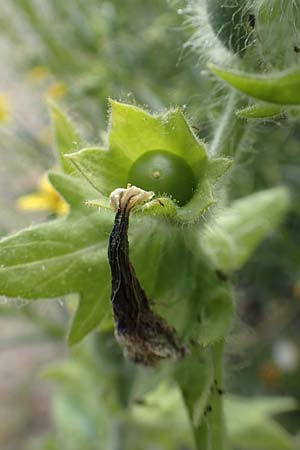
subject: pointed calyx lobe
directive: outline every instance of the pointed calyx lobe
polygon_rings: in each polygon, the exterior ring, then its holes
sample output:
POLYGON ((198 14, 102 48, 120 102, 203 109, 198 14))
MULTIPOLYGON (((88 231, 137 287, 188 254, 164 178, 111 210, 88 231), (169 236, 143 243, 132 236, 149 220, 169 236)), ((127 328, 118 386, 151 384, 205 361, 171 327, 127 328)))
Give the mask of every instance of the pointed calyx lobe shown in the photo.
POLYGON ((137 278, 133 267, 129 259, 129 247, 127 234, 128 230, 130 210, 137 204, 149 200, 153 197, 153 193, 144 191, 132 185, 126 189, 118 189, 111 194, 111 203, 116 212, 114 225, 110 236, 108 254, 112 277, 112 287, 111 300, 115 324, 115 337, 124 349, 125 355, 134 362, 149 366, 154 366, 163 359, 177 360, 185 355, 186 349, 181 343, 174 329, 168 325, 164 319, 151 310, 148 299, 137 278))

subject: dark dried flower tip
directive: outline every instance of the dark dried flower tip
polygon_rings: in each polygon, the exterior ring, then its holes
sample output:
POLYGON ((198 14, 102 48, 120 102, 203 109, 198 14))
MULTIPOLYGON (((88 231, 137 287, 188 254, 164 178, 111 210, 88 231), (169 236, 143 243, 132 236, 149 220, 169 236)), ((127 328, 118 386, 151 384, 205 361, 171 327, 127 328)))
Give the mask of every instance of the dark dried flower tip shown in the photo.
POLYGON ((148 366, 154 366, 160 361, 165 359, 176 360, 181 358, 186 354, 186 349, 179 339, 174 329, 161 317, 151 310, 148 299, 137 278, 133 267, 129 260, 128 228, 130 211, 136 205, 151 200, 154 194, 130 185, 125 189, 117 189, 111 194, 110 203, 116 214, 113 228, 110 236, 108 254, 112 277, 112 287, 111 300, 115 324, 115 335, 117 340, 123 348, 126 356, 133 361, 148 366))

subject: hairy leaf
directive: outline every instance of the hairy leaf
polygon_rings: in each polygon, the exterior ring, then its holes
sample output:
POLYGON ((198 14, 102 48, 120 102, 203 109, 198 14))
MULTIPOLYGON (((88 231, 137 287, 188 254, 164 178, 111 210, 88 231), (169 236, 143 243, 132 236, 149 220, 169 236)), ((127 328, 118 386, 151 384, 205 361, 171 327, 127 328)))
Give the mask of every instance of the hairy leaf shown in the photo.
POLYGON ((73 152, 81 147, 82 143, 81 138, 78 132, 71 123, 67 117, 59 108, 53 101, 49 101, 50 115, 51 113, 52 128, 54 140, 57 149, 57 153, 62 167, 65 173, 70 173, 74 172, 74 167, 66 160, 65 155, 73 152))
POLYGON ((228 208, 221 212, 212 225, 207 227, 201 239, 201 245, 204 250, 218 269, 228 272, 238 269, 245 263, 257 246, 278 224, 282 219, 287 211, 290 203, 288 191, 284 187, 280 187, 259 192, 242 199, 236 201, 228 208))
POLYGON ((290 70, 265 74, 259 74, 249 73, 217 66, 213 64, 209 64, 209 68, 213 73, 233 87, 250 96, 268 102, 285 105, 300 105, 300 70, 298 67, 290 70))
POLYGON ((196 176, 201 174, 203 169, 203 164, 206 160, 206 152, 203 143, 198 140, 185 119, 183 114, 179 108, 160 115, 151 115, 147 112, 135 106, 123 104, 111 100, 111 123, 109 137, 109 145, 110 149, 121 149, 132 162, 144 153, 151 150, 166 150, 174 153, 184 158, 191 166, 196 176))
POLYGON ((50 178, 54 186, 71 206, 71 211, 68 216, 24 230, 11 237, 5 238, 0 241, 0 291, 2 295, 32 299, 63 296, 70 293, 80 293, 80 303, 70 336, 71 343, 75 343, 100 322, 106 308, 109 308, 109 298, 103 298, 109 284, 109 274, 107 260, 107 240, 109 231, 112 225, 112 214, 95 212, 84 205, 84 200, 95 193, 89 186, 76 178, 60 174, 51 174, 50 178))
POLYGON ((71 161, 77 169, 100 194, 108 196, 115 189, 119 187, 126 187, 128 172, 130 165, 130 160, 125 155, 121 149, 110 150, 106 150, 99 148, 87 148, 81 150, 78 152, 67 155, 67 159, 71 161))
POLYGON ((286 109, 278 105, 263 103, 258 103, 245 108, 238 111, 236 113, 238 117, 248 119, 265 119, 283 115, 286 111, 286 109))

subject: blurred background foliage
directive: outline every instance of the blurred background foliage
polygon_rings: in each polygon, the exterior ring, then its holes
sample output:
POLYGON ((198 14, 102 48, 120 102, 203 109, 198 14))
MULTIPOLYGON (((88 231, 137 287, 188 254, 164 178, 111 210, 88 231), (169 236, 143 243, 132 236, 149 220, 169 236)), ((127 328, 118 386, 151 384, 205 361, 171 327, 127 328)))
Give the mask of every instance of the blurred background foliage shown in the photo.
MULTIPOLYGON (((0 231, 2 235, 59 213, 54 199, 49 200, 46 187, 41 180, 44 172, 55 165, 52 149, 46 98, 53 98, 66 108, 88 141, 98 143, 107 120, 107 98, 111 97, 144 106, 156 111, 174 105, 180 105, 201 137, 209 141, 219 112, 224 105, 223 90, 216 83, 188 44, 195 30, 195 21, 185 18, 180 2, 147 1, 51 0, 1 0, 0 37, 1 66, 0 83, 0 204, 1 210, 0 231), (45 200, 40 208, 23 207, 18 198, 39 190, 45 200), (40 209, 34 212, 19 209, 40 209)), ((286 183, 293 195, 293 208, 282 227, 260 246, 248 264, 234 276, 237 296, 238 319, 227 344, 227 389, 236 393, 251 395, 283 395, 300 400, 300 253, 298 243, 300 220, 300 128, 298 118, 285 118, 253 124, 242 144, 242 150, 229 182, 229 197, 235 199, 268 187, 286 183)), ((58 385, 53 393, 53 384, 38 378, 37 374, 43 363, 66 356, 64 336, 67 314, 61 302, 47 302, 40 305, 24 305, 22 300, 14 302, 1 298, 0 320, 2 324, 0 389, 3 402, 1 409, 0 446, 5 450, 24 448, 82 450, 88 442, 90 450, 101 448, 117 448, 98 427, 99 421, 117 429, 111 435, 125 432, 115 423, 111 424, 99 406, 102 397, 114 413, 114 394, 111 381, 119 371, 113 356, 118 350, 108 337, 105 344, 111 357, 109 363, 93 353, 88 341, 68 359, 43 372, 58 385), (50 419, 50 398, 53 406, 50 419), (97 386, 98 391, 91 390, 90 386, 97 386), (99 441, 107 442, 100 448, 99 441)), ((150 418, 146 418, 141 442, 132 443, 132 449, 146 448, 142 440, 153 439, 153 448, 175 449, 162 430, 158 437, 154 436, 150 418)), ((276 416, 291 433, 298 434, 300 429, 300 416, 297 408, 276 416)), ((165 423, 174 431, 174 424, 165 423)))

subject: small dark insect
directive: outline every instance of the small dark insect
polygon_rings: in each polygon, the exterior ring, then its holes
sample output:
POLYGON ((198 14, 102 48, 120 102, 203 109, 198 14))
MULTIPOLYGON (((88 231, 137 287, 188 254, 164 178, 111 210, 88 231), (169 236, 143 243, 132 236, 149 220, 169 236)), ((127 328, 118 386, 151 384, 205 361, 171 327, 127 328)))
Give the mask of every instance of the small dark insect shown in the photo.
MULTIPOLYGON (((224 391, 220 388, 218 387, 218 383, 216 379, 214 379, 214 384, 216 388, 216 390, 219 395, 223 395, 224 393, 224 391)), ((211 390, 215 390, 214 389, 213 385, 211 390)))
POLYGON ((223 281, 227 281, 229 277, 228 276, 226 273, 221 270, 217 269, 216 271, 216 275, 219 276, 217 277, 223 281))
POLYGON ((111 194, 111 204, 116 211, 115 219, 109 242, 108 254, 112 277, 112 286, 111 301, 115 325, 115 337, 124 350, 125 355, 134 362, 148 366, 155 366, 159 361, 167 359, 178 360, 186 354, 186 348, 180 341, 174 329, 161 317, 151 310, 148 299, 137 278, 133 267, 129 259, 129 245, 127 236, 130 211, 136 204, 150 200, 154 194, 142 190, 134 186, 130 186, 126 189, 118 189, 111 194))
POLYGON ((205 416, 212 411, 212 406, 211 405, 207 405, 205 408, 204 413, 205 416))
POLYGON ((250 27, 250 28, 254 29, 256 24, 256 18, 254 14, 249 14, 248 17, 248 24, 250 27))
POLYGON ((300 52, 300 48, 299 47, 295 45, 294 48, 293 47, 295 53, 299 53, 300 52))

